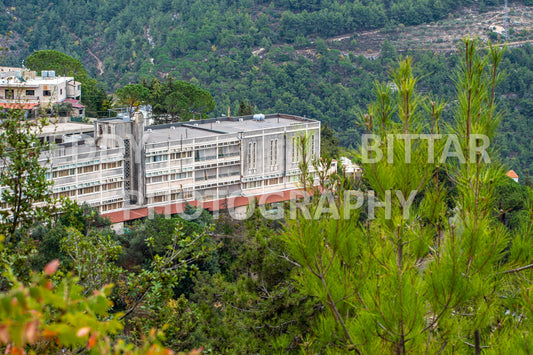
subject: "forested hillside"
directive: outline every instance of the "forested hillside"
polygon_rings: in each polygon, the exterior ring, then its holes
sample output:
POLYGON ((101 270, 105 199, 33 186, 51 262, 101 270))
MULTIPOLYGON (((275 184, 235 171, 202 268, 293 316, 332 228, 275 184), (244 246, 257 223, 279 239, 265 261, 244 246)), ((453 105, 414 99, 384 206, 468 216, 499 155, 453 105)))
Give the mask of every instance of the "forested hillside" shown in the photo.
MULTIPOLYGON (((423 90, 449 99, 453 83, 447 75, 458 61, 450 50, 464 33, 478 34, 503 42, 502 37, 493 31, 496 17, 502 22, 502 2, 496 0, 482 1, 420 1, 396 0, 335 2, 322 0, 296 1, 282 0, 270 1, 178 0, 102 1, 78 2, 62 0, 51 2, 1 1, 0 27, 3 35, 11 31, 8 41, 10 51, 3 64, 18 65, 35 50, 54 49, 80 59, 90 74, 104 84, 109 93, 127 84, 169 75, 192 83, 210 92, 217 103, 212 116, 226 114, 229 107, 236 114, 240 101, 251 102, 257 112, 284 112, 312 117, 328 123, 338 134, 342 146, 358 146, 360 129, 356 122, 357 114, 366 106, 374 80, 385 80, 390 65, 399 54, 412 53, 421 72, 429 73, 421 83, 423 90), (434 38, 421 40, 421 36, 430 32, 429 23, 438 27, 432 30, 434 38), (491 21, 474 20, 474 15, 486 13, 491 21), (443 43, 449 43, 446 53, 437 54, 443 43), (409 31, 413 28, 421 28, 419 32, 409 31)), ((533 171, 533 155, 529 146, 533 133, 533 124, 530 118, 533 113, 531 47, 526 43, 533 38, 531 28, 524 25, 531 22, 531 1, 509 3, 509 39, 524 46, 508 50, 503 65, 508 75, 498 90, 505 112, 498 144, 509 166, 523 176, 527 169, 533 171)))
MULTIPOLYGON (((397 61, 403 47, 385 40, 365 57, 346 48, 361 50, 356 35, 338 41, 295 33, 294 42, 281 31, 284 19, 335 14, 334 8, 356 6, 347 2, 325 11, 294 9, 290 14, 273 5, 258 4, 254 11, 271 11, 273 42, 267 47, 252 47, 256 37, 248 32, 257 20, 229 4, 225 15, 246 20, 213 31, 233 33, 234 42, 224 47, 204 40, 208 47, 172 53, 170 48, 134 40, 127 23, 121 26, 124 43, 118 46, 115 37, 105 38, 116 18, 96 11, 107 3, 69 4, 68 12, 49 4, 44 14, 30 5, 8 7, 11 47, 15 49, 5 63, 14 64, 31 52, 23 43, 44 34, 63 51, 83 60, 90 73, 86 73, 80 61, 55 51, 39 51, 27 57, 26 65, 37 70, 46 64, 85 81, 85 93, 102 108, 111 103, 92 77, 105 81, 117 104, 134 108, 150 100, 159 119, 183 120, 225 113, 229 105, 233 112, 280 111, 319 118, 335 128, 344 146, 358 146, 347 153, 360 156, 364 174, 357 176, 330 171, 331 158, 310 159, 309 135, 296 136, 300 189, 305 198, 260 207, 250 203, 246 221, 235 220, 230 209, 212 213, 187 204, 180 216, 154 215, 128 223, 120 234, 92 207, 53 197, 47 171, 39 157, 53 145, 40 136, 49 119, 24 120, 24 109, 0 109, 0 187, 0 271, 0 352, 7 354, 349 354, 530 354, 533 344, 533 192, 530 184, 518 184, 505 174, 509 166, 518 170, 531 165, 532 54, 528 30, 520 29, 523 46, 506 50, 479 40, 463 39, 459 53, 438 54, 433 51, 407 51, 413 55, 397 61), (39 21, 72 21, 71 12, 85 11, 75 23, 95 35, 89 44, 47 33, 52 26, 23 27, 18 11, 39 21), (374 135, 380 147, 359 146, 361 132, 374 135), (143 62, 158 50, 167 51, 168 62, 143 62), (480 137, 487 137, 493 144, 473 150, 480 137), (104 59, 101 66, 90 65, 95 56, 104 59), (447 140, 433 139, 435 134, 448 134, 447 140), (126 59, 114 57, 125 47, 126 59), (430 139, 405 140, 413 134, 430 139), (502 69, 508 74, 500 81, 502 69)), ((112 9, 112 14, 140 10, 132 19, 145 18, 151 7, 140 9, 140 2, 112 9)), ((197 3, 182 6, 203 16, 219 17, 207 10, 222 6, 197 3)), ((388 35, 393 4, 357 5, 386 10, 387 25, 374 34, 388 35)), ((211 23, 182 21, 183 12, 170 12, 180 26, 207 26, 211 23)), ((331 129, 322 129, 329 153, 336 151, 331 129)), ((153 41, 169 31, 156 33, 146 25, 146 37, 153 41)))

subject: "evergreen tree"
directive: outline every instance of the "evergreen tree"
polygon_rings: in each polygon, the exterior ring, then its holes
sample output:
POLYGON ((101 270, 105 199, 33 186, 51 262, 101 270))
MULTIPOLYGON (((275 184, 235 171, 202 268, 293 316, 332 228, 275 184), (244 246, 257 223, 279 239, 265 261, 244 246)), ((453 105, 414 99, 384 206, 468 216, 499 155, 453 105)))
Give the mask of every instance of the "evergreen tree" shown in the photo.
POLYGON ((295 262, 301 265, 294 274, 301 287, 301 291, 317 298, 327 309, 315 323, 313 340, 306 344, 312 351, 405 354, 409 353, 470 352, 480 354, 483 348, 504 351, 522 335, 526 344, 531 344, 527 325, 519 322, 516 315, 531 314, 529 278, 513 277, 517 273, 531 273, 525 254, 530 255, 533 220, 531 214, 521 222, 520 233, 511 240, 507 228, 497 219, 495 190, 506 176, 486 143, 494 138, 500 115, 496 107, 494 90, 501 77, 497 71, 504 52, 489 45, 487 54, 483 56, 477 51, 478 41, 465 39, 461 63, 456 72, 457 102, 454 112, 455 122, 446 135, 436 136, 445 132, 440 120, 445 103, 422 97, 416 90, 417 82, 410 57, 402 61, 391 73, 392 84, 375 84, 375 100, 361 119, 371 140, 363 142, 361 153, 365 178, 370 190, 366 195, 341 190, 342 184, 322 186, 322 197, 300 211, 297 219, 289 223, 284 238, 295 262), (362 204, 364 198, 368 204, 368 219, 362 226, 358 221, 360 211, 352 209, 362 204), (450 176, 457 192, 450 201, 450 191, 442 180, 441 175, 450 176), (338 198, 325 198, 328 191, 335 192, 338 198))
POLYGON ((251 115, 253 112, 253 108, 250 101, 247 102, 249 103, 245 103, 242 99, 239 103, 239 109, 237 115, 238 116, 242 116, 251 115))

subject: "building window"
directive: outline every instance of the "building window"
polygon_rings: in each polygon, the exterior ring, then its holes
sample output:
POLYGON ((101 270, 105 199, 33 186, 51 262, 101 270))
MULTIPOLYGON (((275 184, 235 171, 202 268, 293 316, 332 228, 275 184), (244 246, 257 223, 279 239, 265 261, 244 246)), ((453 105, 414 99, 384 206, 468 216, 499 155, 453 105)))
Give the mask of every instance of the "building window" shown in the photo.
POLYGON ((43 90, 43 96, 51 96, 51 91, 49 90, 43 90))
POLYGON ((294 139, 293 141, 292 152, 292 159, 293 163, 297 163, 300 159, 300 149, 298 144, 299 140, 298 139, 294 139))
POLYGON ((60 90, 60 94, 61 96, 63 92, 62 91, 62 87, 60 90))
POLYGON ((171 200, 179 200, 190 199, 193 197, 193 193, 192 190, 188 189, 184 190, 183 190, 171 193, 171 200))
POLYGON ((274 178, 265 180, 264 182, 265 186, 281 184, 283 183, 283 178, 281 177, 277 178, 274 178))
POLYGON ((82 115, 83 113, 83 109, 79 109, 79 114, 82 115))
POLYGON ((252 181, 254 182, 249 182, 244 184, 243 188, 246 189, 257 188, 262 186, 262 182, 260 181, 252 181))
POLYGON ((274 141, 272 140, 270 140, 270 165, 273 166, 274 164, 274 141))
POLYGON ((176 192, 178 193, 171 193, 171 200, 173 201, 182 199, 182 193, 180 192, 176 192))
POLYGON ((256 167, 256 160, 257 144, 255 141, 253 144, 253 152, 252 161, 252 165, 255 170, 256 167))
POLYGON ((54 171, 52 174, 52 178, 63 177, 74 175, 75 175, 76 169, 68 169, 64 170, 54 171))
POLYGON ((257 143, 255 142, 251 142, 249 143, 248 162, 248 168, 251 169, 256 169, 256 153, 257 143))
POLYGON ((99 166, 97 165, 88 165, 90 166, 78 167, 77 170, 78 174, 90 173, 94 171, 98 171, 99 170, 99 166))
POLYGON ((272 169, 275 169, 276 165, 277 167, 278 157, 278 139, 275 139, 270 141, 270 165, 272 169))
POLYGON ((106 212, 107 211, 119 209, 123 208, 123 203, 121 202, 117 202, 115 203, 107 204, 102 206, 102 212, 106 212))
POLYGON ((117 189, 122 187, 122 182, 112 182, 114 183, 110 183, 102 185, 102 191, 117 189))
POLYGON ((6 89, 5 92, 5 98, 8 99, 14 99, 14 93, 13 89, 6 89))
POLYGON ((35 91, 33 90, 26 90, 26 96, 33 96, 35 95, 35 91))
POLYGON ((162 155, 157 155, 146 157, 146 163, 158 162, 163 161, 167 161, 168 159, 168 154, 164 154, 162 155))
POLYGON ((147 183, 159 183, 168 181, 168 175, 163 175, 159 176, 155 176, 150 178, 147 178, 147 183))
POLYGON ((292 162, 296 162, 297 160, 297 150, 296 143, 294 143, 292 147, 292 162))
POLYGON ((92 193, 99 192, 100 190, 100 186, 90 186, 92 187, 87 187, 80 189, 78 189, 78 195, 90 194, 92 193))
POLYGON ((251 164, 252 148, 252 142, 250 142, 248 146, 247 163, 249 169, 251 169, 251 164))
POLYGON ((278 139, 275 139, 274 154, 275 154, 274 157, 275 165, 279 164, 278 163, 278 150, 279 152, 278 145, 278 139))
POLYGON ((170 180, 179 180, 188 178, 192 178, 192 171, 188 171, 190 172, 186 172, 171 174, 170 176, 170 180))
POLYGON ((156 196, 152 197, 152 203, 156 203, 165 202, 166 200, 166 196, 164 195, 160 195, 162 196, 156 196))
POLYGON ((173 160, 185 158, 191 158, 192 156, 192 151, 186 151, 188 152, 175 153, 171 153, 170 155, 170 159, 173 160))
POLYGON ((102 165, 102 169, 110 169, 120 167, 122 166, 122 162, 120 161, 114 161, 116 162, 103 163, 102 165))

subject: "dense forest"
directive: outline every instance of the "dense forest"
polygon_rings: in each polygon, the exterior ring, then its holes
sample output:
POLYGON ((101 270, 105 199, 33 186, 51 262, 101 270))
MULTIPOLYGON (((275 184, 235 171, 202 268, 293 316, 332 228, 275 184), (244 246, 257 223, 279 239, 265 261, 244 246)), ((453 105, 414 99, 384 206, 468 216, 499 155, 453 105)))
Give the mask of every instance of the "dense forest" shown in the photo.
MULTIPOLYGON (((354 353, 358 354, 457 353, 529 353, 532 346, 533 194, 529 180, 519 185, 504 175, 510 166, 522 176, 532 167, 533 48, 530 44, 504 50, 474 40, 458 41, 459 52, 445 54, 414 50, 406 60, 391 41, 382 42, 379 56, 354 55, 358 43, 357 30, 391 31, 391 26, 405 27, 445 19, 474 1, 236 1, 158 1, 22 2, 4 0, 0 21, 9 50, 3 64, 18 65, 24 58, 28 67, 37 69, 57 59, 65 74, 76 76, 86 86, 85 102, 96 115, 112 105, 105 93, 113 94, 117 104, 132 106, 151 99, 156 113, 171 119, 189 119, 190 111, 217 116, 225 113, 282 112, 316 118, 333 128, 341 144, 363 158, 368 152, 359 143, 363 132, 380 137, 383 150, 402 158, 412 148, 413 160, 370 162, 361 157, 364 177, 348 178, 340 173, 319 177, 320 186, 314 186, 309 166, 331 163, 327 156, 336 155, 332 131, 324 128, 324 160, 311 162, 306 157, 306 136, 299 137, 302 190, 317 196, 291 218, 267 219, 259 208, 250 207, 251 218, 236 222, 224 210, 218 217, 204 211, 192 222, 181 216, 156 216, 129 224, 119 236, 95 210, 63 200, 52 201, 46 192, 50 185, 38 160, 41 150, 49 147, 35 133, 47 122, 23 120, 21 110, 0 111, 3 168, 0 172, 1 202, 11 208, 0 213, 0 350, 9 353, 86 353, 169 354, 168 350, 213 353, 354 353), (457 138, 457 151, 470 159, 441 162, 430 160, 429 140, 410 145, 394 140, 393 134, 448 133, 457 138), (479 133, 490 137, 490 162, 481 154, 467 155, 479 133), (330 41, 329 37, 350 33, 346 41, 330 41), (46 58, 45 48, 65 53, 46 58)), ((477 8, 499 7, 498 1, 475 2, 477 8)), ((447 150, 443 142, 435 143, 435 152, 447 150)))
MULTIPOLYGON (((362 130, 355 119, 368 103, 374 81, 386 79, 390 64, 399 57, 394 43, 385 41, 378 52, 362 55, 358 35, 362 31, 375 30, 377 34, 396 32, 408 27, 452 18, 466 7, 478 12, 502 8, 502 1, 357 1, 333 2, 316 0, 308 1, 184 1, 179 0, 143 1, 96 1, 76 3, 70 1, 30 2, 4 0, 0 19, 2 35, 7 35, 8 54, 3 64, 18 65, 36 50, 53 49, 81 60, 88 72, 109 93, 125 85, 169 76, 192 83, 211 93, 216 103, 211 116, 226 114, 229 107, 235 115, 241 101, 250 102, 256 112, 283 112, 315 118, 325 122, 336 131, 341 145, 345 147, 357 147, 362 130), (333 41, 329 39, 344 34, 343 40, 333 41)), ((531 47, 527 44, 519 48, 510 48, 502 65, 508 75, 498 89, 498 95, 506 109, 497 144, 510 167, 523 176, 533 169, 533 154, 527 146, 533 135, 531 86, 533 82, 531 47)), ((422 90, 450 100, 453 84, 448 74, 457 64, 456 54, 402 49, 401 55, 409 54, 413 56, 420 72, 429 73, 421 81, 422 90)), ((508 32, 517 40, 529 40, 533 34, 524 29, 518 33, 508 32)), ((101 90, 88 90, 86 99, 95 102, 101 99, 101 90)), ((105 115, 109 105, 95 105, 93 114, 105 115)), ((533 5, 526 2, 509 2, 510 6, 533 5)))

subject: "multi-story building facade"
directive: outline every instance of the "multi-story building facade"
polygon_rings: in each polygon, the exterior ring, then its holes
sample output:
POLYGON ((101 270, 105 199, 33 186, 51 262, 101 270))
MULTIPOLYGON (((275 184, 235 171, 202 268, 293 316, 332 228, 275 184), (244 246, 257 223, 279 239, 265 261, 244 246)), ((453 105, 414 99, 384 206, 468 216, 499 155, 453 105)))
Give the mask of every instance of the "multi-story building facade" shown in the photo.
POLYGON ((53 105, 68 102, 72 105, 72 116, 85 117, 85 107, 78 102, 81 98, 81 83, 75 81, 73 77, 57 77, 54 71, 42 71, 41 76, 37 76, 36 72, 22 68, 0 67, 0 107, 7 108, 21 108, 26 110, 31 114, 35 114, 39 109, 46 110, 51 109, 53 105))
POLYGON ((100 119, 92 125, 72 123, 58 124, 43 131, 43 138, 52 143, 52 150, 43 153, 43 164, 47 164, 48 170, 47 177, 54 182, 53 193, 55 197, 65 196, 80 203, 86 203, 98 209, 102 215, 110 218, 112 222, 118 223, 146 216, 153 212, 171 214, 182 213, 187 203, 212 210, 245 205, 256 197, 264 202, 274 202, 290 199, 289 192, 299 190, 299 163, 302 159, 295 137, 306 134, 309 138, 308 157, 318 157, 320 153, 320 122, 297 116, 278 114, 237 117, 227 117, 146 127, 142 115, 137 115, 135 121, 127 121, 120 119, 100 119))

